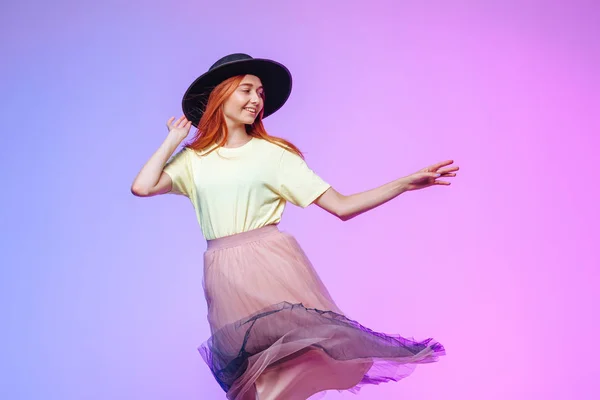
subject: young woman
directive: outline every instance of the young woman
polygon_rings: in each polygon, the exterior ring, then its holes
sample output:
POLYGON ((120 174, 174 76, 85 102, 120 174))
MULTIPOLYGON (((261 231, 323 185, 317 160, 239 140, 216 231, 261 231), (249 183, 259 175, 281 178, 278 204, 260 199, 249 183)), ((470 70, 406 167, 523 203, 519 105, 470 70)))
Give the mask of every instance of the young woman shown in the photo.
POLYGON ((187 196, 195 209, 197 218, 207 242, 204 258, 203 288, 207 303, 211 337, 199 347, 199 351, 229 399, 244 400, 303 400, 317 393, 331 389, 356 391, 363 385, 398 380, 408 375, 416 364, 436 361, 444 352, 443 346, 434 340, 416 341, 372 331, 347 318, 333 300, 303 251, 292 235, 280 231, 277 227, 287 202, 304 208, 313 203, 344 221, 382 204, 405 192, 437 185, 450 185, 440 177, 455 177, 458 167, 449 166, 453 161, 441 162, 377 188, 348 196, 340 194, 307 166, 298 148, 286 140, 268 135, 261 121, 276 111, 285 103, 291 91, 292 81, 288 69, 279 63, 242 54, 232 54, 219 60, 190 86, 183 98, 184 117, 167 121, 169 132, 165 141, 142 168, 132 185, 132 193, 142 197, 171 193, 187 196), (198 128, 194 137, 183 149, 173 155, 180 143, 187 137, 192 125, 198 128))

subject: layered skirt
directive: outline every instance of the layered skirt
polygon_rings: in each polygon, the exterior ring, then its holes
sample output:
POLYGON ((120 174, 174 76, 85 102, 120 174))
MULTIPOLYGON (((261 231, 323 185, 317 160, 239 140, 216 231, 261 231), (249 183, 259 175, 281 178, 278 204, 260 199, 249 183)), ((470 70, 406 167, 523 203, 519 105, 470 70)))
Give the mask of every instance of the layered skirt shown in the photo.
POLYGON ((229 400, 303 400, 327 390, 343 390, 358 391, 361 386, 399 380, 410 374, 417 364, 436 361, 444 352, 443 346, 431 339, 419 341, 399 336, 375 332, 346 317, 333 300, 303 251, 293 236, 280 231, 274 224, 259 229, 209 241, 204 257, 204 272, 203 285, 208 307, 208 319, 211 329, 211 337, 199 347, 200 353, 229 400))

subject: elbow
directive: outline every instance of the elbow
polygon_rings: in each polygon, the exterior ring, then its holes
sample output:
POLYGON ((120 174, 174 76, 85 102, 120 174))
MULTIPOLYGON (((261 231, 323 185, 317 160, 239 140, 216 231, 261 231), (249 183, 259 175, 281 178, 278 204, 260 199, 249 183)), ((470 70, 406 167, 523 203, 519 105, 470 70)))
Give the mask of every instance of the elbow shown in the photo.
POLYGON ((348 221, 351 217, 345 210, 341 209, 337 209, 334 213, 337 218, 342 221, 348 221))
POLYGON ((355 215, 344 213, 336 213, 337 217, 342 221, 344 222, 349 220, 353 218, 354 216, 355 215))
POLYGON ((146 188, 143 188, 133 184, 130 189, 131 192, 134 196, 139 197, 147 197, 150 195, 150 191, 146 188))
POLYGON ((352 198, 341 194, 332 188, 331 188, 315 200, 315 203, 330 214, 336 217, 342 221, 346 221, 354 217, 354 213, 352 210, 352 198))
POLYGON ((334 214, 342 221, 347 221, 351 219, 355 216, 351 211, 349 208, 349 203, 348 205, 349 200, 347 196, 341 196, 334 210, 334 214))

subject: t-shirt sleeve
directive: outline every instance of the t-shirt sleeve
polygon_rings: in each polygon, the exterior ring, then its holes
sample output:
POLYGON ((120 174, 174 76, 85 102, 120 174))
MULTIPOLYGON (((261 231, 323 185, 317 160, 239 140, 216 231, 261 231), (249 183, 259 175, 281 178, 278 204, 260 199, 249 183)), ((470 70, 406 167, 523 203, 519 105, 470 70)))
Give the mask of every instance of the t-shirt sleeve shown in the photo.
POLYGON ((279 168, 277 173, 278 179, 278 192, 281 197, 290 202, 300 207, 305 208, 313 202, 331 186, 307 166, 305 161, 298 155, 287 150, 284 150, 280 160, 279 168))
POLYGON ((190 161, 188 151, 184 148, 171 157, 163 169, 163 171, 169 175, 172 181, 172 190, 168 193, 183 195, 189 198, 192 191, 193 181, 190 161))

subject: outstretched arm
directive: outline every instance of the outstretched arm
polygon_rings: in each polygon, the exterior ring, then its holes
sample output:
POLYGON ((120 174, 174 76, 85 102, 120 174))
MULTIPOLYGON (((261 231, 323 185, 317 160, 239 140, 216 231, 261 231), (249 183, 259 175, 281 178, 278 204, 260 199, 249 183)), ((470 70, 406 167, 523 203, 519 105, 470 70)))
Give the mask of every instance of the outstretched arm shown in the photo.
POLYGON ((329 189, 315 201, 318 206, 345 221, 350 219, 387 202, 407 191, 415 190, 436 185, 450 185, 450 182, 438 180, 441 177, 455 177, 459 167, 442 168, 453 163, 452 159, 422 169, 406 177, 400 178, 376 188, 366 191, 347 196, 341 194, 332 188, 329 189))

